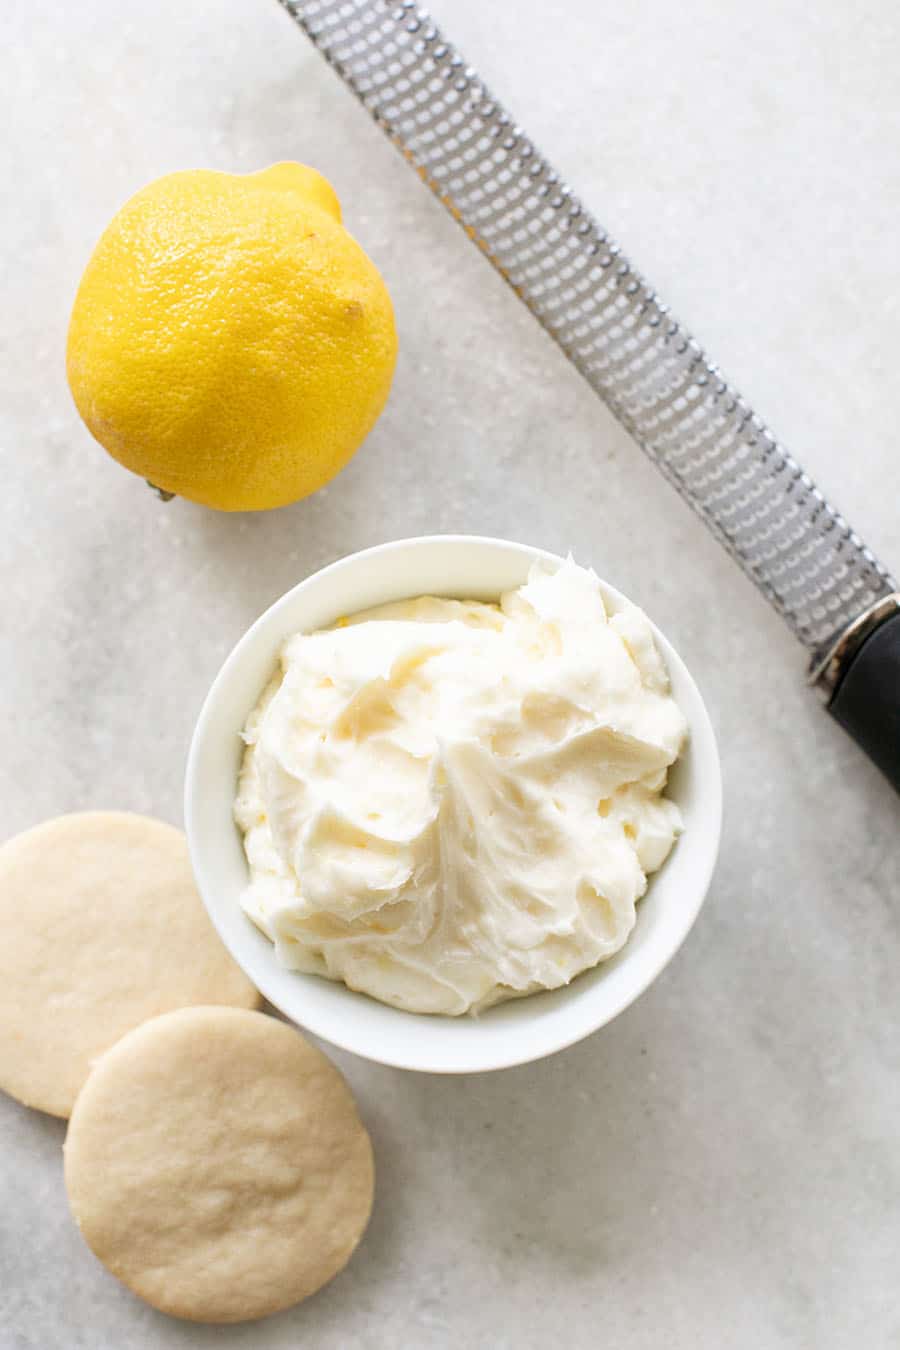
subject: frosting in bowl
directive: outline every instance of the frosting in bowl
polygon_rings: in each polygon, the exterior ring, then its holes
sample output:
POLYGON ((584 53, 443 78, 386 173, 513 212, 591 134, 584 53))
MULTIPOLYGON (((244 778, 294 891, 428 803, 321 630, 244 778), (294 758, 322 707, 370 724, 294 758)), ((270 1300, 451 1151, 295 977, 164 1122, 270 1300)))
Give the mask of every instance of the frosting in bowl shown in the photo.
POLYGON ((284 645, 279 670, 248 719, 235 816, 243 835, 251 877, 242 904, 289 968, 331 977, 403 1010, 449 1014, 480 1010, 503 999, 559 986, 618 951, 628 938, 649 875, 663 864, 682 825, 676 805, 664 796, 667 772, 683 746, 687 730, 645 615, 630 603, 610 608, 595 575, 569 560, 554 573, 535 565, 525 585, 493 604, 422 597, 357 614, 326 631, 296 635, 284 645))

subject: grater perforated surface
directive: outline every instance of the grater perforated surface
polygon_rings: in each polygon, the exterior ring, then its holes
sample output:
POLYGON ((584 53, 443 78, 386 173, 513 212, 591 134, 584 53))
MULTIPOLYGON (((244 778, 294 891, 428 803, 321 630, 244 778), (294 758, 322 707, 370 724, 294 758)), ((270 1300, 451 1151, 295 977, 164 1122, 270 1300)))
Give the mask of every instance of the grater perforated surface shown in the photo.
POLYGON ((411 0, 280 0, 448 209, 474 239, 621 422, 816 656, 863 610, 896 589, 892 578, 685 330, 617 246, 572 193, 428 16, 411 0))

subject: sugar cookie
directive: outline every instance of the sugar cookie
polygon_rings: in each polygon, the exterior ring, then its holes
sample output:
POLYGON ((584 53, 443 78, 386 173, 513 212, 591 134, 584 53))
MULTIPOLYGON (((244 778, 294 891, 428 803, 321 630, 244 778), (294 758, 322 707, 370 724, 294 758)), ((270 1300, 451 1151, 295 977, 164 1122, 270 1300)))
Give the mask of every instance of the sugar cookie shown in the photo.
POLYGON ((74 1107, 65 1143, 65 1179, 72 1211, 86 1241, 104 1264, 129 1288, 163 1312, 197 1321, 234 1322, 271 1314, 311 1295, 345 1266, 366 1227, 372 1204, 374 1171, 370 1142, 346 1083, 331 1062, 292 1028, 264 1014, 217 1007, 196 1007, 165 1014, 130 1032, 98 1061, 74 1107))
POLYGON ((62 1117, 67 1116, 95 1058, 126 1032, 152 1016, 190 1004, 223 1004, 257 1008, 260 996, 222 946, 195 888, 184 835, 172 826, 143 816, 116 812, 87 812, 58 817, 0 845, 0 1088, 26 1104, 62 1117))

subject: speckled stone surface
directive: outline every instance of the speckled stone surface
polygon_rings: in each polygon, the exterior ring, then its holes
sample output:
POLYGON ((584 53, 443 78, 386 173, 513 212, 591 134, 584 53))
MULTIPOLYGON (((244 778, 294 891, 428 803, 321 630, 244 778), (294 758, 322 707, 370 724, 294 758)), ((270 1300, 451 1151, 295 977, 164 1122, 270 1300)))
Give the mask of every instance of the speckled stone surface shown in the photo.
MULTIPOLYGON (((102 0, 47 8, 15 0, 5 11, 3 83, 11 120, 0 145, 4 186, 0 667, 4 707, 3 835, 78 807, 127 807, 179 822, 183 765, 194 717, 219 662, 250 621, 288 586, 337 555, 393 537, 435 531, 487 532, 573 552, 646 606, 679 647, 703 687, 720 737, 727 791, 722 857, 707 906, 683 951, 644 998, 600 1034, 550 1061, 494 1075, 446 1080, 386 1070, 338 1053, 374 1136, 380 1176, 369 1236, 346 1273, 307 1305, 258 1325, 218 1330, 165 1320, 124 1292, 83 1247, 66 1208, 61 1173, 62 1125, 0 1098, 0 1350, 162 1350, 169 1347, 358 1350, 624 1346, 631 1350, 781 1350, 900 1346, 897 1263, 900 1240, 898 945, 900 802, 804 688, 804 654, 344 91, 273 0, 164 0, 137 8, 102 0), (289 156, 317 164, 336 182, 350 224, 383 269, 396 302, 402 354, 388 411, 350 469, 314 499, 271 515, 226 517, 177 501, 165 507, 95 447, 75 416, 63 377, 64 332, 75 284, 96 237, 122 199, 158 173, 195 165, 246 171, 289 156)), ((633 0, 628 6, 441 0, 435 7, 452 36, 871 545, 900 568, 895 366, 900 340, 895 238, 900 205, 900 26, 893 4, 633 0)))

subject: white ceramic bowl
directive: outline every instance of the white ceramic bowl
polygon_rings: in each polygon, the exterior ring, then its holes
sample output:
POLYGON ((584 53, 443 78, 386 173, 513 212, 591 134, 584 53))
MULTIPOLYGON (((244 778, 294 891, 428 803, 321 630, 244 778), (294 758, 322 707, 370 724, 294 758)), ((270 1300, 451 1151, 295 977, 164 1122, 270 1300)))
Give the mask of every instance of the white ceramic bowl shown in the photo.
MULTIPOLYGON (((270 1002, 296 1023, 336 1045, 370 1059, 401 1068, 446 1073, 492 1070, 534 1060, 574 1043, 604 1025, 635 1000, 669 962, 691 928, 708 889, 718 849, 721 821, 721 777, 715 737, 701 695, 679 656, 658 629, 654 632, 667 661, 675 696, 690 725, 689 745, 671 774, 669 792, 682 810, 686 830, 639 904, 637 924, 622 952, 564 988, 501 1004, 476 1018, 419 1015, 393 1009, 342 985, 280 967, 272 946, 244 914, 238 901, 249 877, 240 834, 231 817, 246 718, 275 668, 280 647, 289 635, 328 626, 344 614, 420 594, 491 600, 523 583, 535 558, 557 565, 560 559, 537 549, 497 539, 461 536, 436 536, 392 542, 345 558, 310 576, 272 605, 240 640, 220 670, 202 709, 191 745, 186 777, 185 824, 196 880, 213 922, 233 957, 270 1002)), ((611 599, 620 594, 606 585, 611 599)))

